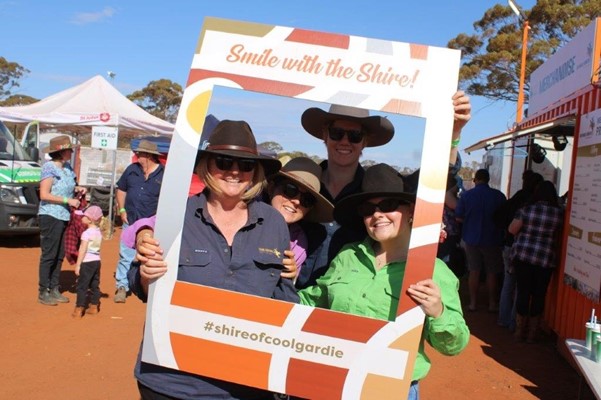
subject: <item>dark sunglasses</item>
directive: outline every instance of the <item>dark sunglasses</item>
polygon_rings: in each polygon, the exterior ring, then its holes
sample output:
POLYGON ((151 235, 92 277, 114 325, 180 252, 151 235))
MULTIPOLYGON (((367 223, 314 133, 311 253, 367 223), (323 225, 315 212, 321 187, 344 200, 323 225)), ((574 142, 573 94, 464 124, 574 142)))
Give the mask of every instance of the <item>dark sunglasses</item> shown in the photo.
POLYGON ((279 188, 281 188, 282 194, 287 198, 291 200, 295 198, 300 195, 300 205, 306 208, 310 208, 315 205, 317 201, 315 197, 311 193, 305 192, 301 192, 299 188, 293 183, 288 182, 286 183, 279 184, 279 188))
POLYGON ((365 202, 361 204, 357 207, 357 211, 360 216, 365 217, 373 215, 377 209, 384 213, 395 211, 400 205, 405 205, 410 203, 399 199, 392 198, 388 198, 390 199, 385 199, 376 204, 369 202, 365 202))
POLYGON ((328 135, 330 139, 336 141, 340 141, 346 135, 349 142, 355 144, 359 143, 363 140, 364 136, 363 131, 357 130, 348 130, 331 126, 328 129, 328 135))
POLYGON ((256 165, 256 160, 230 157, 224 156, 215 156, 213 159, 217 168, 223 171, 228 171, 232 169, 234 163, 237 163, 238 169, 242 172, 252 172, 256 165))

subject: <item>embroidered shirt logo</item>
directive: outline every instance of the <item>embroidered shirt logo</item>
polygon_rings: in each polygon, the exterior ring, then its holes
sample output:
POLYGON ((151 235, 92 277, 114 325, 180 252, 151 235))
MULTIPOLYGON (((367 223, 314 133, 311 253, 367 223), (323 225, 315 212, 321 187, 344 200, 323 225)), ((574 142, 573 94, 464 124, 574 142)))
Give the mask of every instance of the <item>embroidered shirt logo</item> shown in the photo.
POLYGON ((280 258, 281 254, 281 252, 276 248, 272 249, 259 247, 258 249, 260 253, 272 254, 275 255, 276 258, 280 258))

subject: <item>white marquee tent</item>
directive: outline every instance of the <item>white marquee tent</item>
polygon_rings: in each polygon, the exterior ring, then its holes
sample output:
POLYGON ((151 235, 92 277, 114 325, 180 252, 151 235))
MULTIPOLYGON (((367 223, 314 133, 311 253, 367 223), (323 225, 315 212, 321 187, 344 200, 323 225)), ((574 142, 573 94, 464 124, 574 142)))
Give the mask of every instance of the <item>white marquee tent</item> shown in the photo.
POLYGON ((173 134, 174 125, 150 114, 124 96, 101 76, 97 75, 83 83, 50 96, 30 105, 9 107, 0 107, 0 121, 16 123, 28 123, 36 120, 44 124, 82 126, 118 126, 121 133, 140 133, 173 134))

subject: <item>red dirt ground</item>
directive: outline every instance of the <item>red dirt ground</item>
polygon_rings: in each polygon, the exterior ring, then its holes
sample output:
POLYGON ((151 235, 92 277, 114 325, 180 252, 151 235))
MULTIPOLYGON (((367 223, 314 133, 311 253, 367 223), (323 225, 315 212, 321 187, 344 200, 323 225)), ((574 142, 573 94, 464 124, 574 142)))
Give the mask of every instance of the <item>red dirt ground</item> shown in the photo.
MULTIPOLYGON (((64 262, 61 278, 61 286, 69 291, 64 294, 71 299, 71 303, 54 307, 37 304, 38 261, 40 252, 36 242, 22 238, 0 238, 0 257, 4 278, 0 286, 0 312, 2 323, 0 327, 0 339, 2 343, 0 378, 0 399, 98 399, 135 400, 139 398, 133 373, 133 368, 142 335, 146 306, 134 297, 129 297, 126 304, 115 304, 112 299, 114 290, 113 276, 118 255, 119 230, 113 238, 103 243, 102 258, 101 291, 106 294, 102 301, 100 314, 73 321, 70 315, 74 306, 75 296, 73 267, 64 262)), ((482 312, 467 313, 466 318, 472 334, 468 348, 457 357, 444 357, 429 349, 433 365, 429 375, 420 385, 422 399, 539 399, 560 400, 577 398, 580 379, 576 371, 556 350, 556 339, 549 333, 537 344, 515 344, 508 330, 496 326, 496 315, 482 312)), ((582 399, 594 398, 584 383, 582 399)))

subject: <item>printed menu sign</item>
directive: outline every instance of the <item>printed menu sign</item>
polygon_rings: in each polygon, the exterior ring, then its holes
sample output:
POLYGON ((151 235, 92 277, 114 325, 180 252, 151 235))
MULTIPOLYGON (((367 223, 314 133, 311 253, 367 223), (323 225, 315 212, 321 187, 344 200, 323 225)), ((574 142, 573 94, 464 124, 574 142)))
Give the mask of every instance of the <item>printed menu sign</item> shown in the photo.
POLYGON ((601 289, 601 108, 581 117, 574 180, 573 192, 571 196, 571 210, 568 235, 564 282, 574 287, 586 297, 598 303, 601 289))

